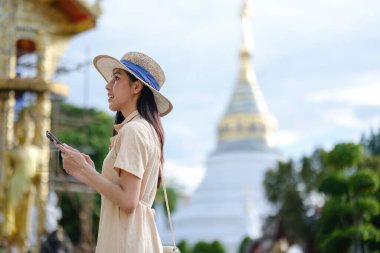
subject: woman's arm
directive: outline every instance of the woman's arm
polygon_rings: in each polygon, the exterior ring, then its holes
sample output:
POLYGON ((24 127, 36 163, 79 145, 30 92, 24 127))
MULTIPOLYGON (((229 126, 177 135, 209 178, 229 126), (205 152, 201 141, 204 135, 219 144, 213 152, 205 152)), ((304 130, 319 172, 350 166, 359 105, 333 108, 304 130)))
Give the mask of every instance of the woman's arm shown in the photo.
POLYGON ((81 182, 91 187, 96 191, 110 200, 124 211, 128 213, 133 212, 139 202, 141 183, 141 179, 134 175, 124 170, 118 169, 120 171, 119 178, 119 184, 116 184, 99 173, 96 170, 91 159, 88 155, 83 154, 68 145, 65 144, 56 146, 62 151, 63 166, 67 173, 71 175, 81 182))
POLYGON ((89 183, 88 185, 95 189, 99 193, 103 195, 117 205, 124 211, 127 213, 132 213, 137 206, 139 201, 141 183, 141 179, 134 175, 124 170, 120 170, 119 181, 119 185, 115 184, 110 180, 106 178, 95 170, 94 170, 88 174, 89 178, 89 183))

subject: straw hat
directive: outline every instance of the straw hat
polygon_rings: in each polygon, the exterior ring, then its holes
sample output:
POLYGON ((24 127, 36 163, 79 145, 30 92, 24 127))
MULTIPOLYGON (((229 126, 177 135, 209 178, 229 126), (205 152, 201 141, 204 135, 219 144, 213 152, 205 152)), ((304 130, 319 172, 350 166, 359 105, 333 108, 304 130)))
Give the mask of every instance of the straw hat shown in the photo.
POLYGON ((113 70, 116 68, 123 69, 128 72, 132 74, 149 88, 153 92, 155 101, 159 112, 161 116, 165 116, 171 111, 173 107, 170 101, 164 96, 159 92, 165 81, 165 76, 163 71, 157 62, 148 56, 142 53, 136 52, 129 52, 124 55, 120 61, 110 56, 104 55, 100 55, 95 57, 93 61, 96 68, 100 73, 106 81, 108 83, 112 78, 113 70))

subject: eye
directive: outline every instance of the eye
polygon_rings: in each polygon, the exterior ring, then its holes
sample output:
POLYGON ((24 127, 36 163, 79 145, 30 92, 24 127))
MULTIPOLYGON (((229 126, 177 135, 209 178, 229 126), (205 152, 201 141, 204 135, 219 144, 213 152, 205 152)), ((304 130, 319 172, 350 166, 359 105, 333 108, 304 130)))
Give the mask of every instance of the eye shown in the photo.
POLYGON ((115 75, 114 78, 114 80, 119 80, 121 78, 119 76, 115 75))

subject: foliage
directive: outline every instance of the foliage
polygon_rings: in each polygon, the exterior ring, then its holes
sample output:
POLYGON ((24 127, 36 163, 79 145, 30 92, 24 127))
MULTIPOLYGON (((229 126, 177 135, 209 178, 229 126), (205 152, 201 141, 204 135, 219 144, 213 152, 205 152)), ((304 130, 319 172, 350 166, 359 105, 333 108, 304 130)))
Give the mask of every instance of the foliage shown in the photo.
POLYGON ((188 241, 182 240, 182 242, 181 240, 177 246, 180 250, 181 253, 192 253, 192 251, 191 246, 186 242, 188 241))
POLYGON ((226 253, 224 246, 217 240, 210 243, 202 241, 199 242, 194 245, 192 252, 195 253, 226 253))
MULTIPOLYGON (((81 151, 90 155, 94 162, 97 170, 100 171, 102 166, 103 160, 108 152, 109 138, 112 133, 113 118, 104 112, 93 109, 84 109, 70 104, 60 103, 52 110, 57 112, 53 114, 52 123, 56 128, 52 130, 62 142, 69 144, 81 151)), ((78 194, 72 194, 60 193, 60 206, 63 212, 63 216, 60 223, 70 238, 74 243, 78 243, 80 239, 80 225, 79 214, 81 199, 83 197, 78 194)), ((98 227, 100 204, 100 194, 95 194, 93 214, 93 235, 96 239, 98 227)))
POLYGON ((247 248, 252 240, 253 239, 248 236, 246 236, 246 238, 245 236, 240 244, 239 248, 238 253, 245 253, 247 252, 247 248))
POLYGON ((314 206, 305 203, 304 199, 313 192, 314 187, 317 183, 317 180, 320 176, 320 172, 316 169, 316 165, 320 162, 317 158, 323 157, 323 151, 317 150, 311 158, 304 157, 301 161, 301 165, 297 166, 294 161, 279 162, 276 168, 268 171, 265 176, 264 183, 266 193, 269 200, 278 207, 277 213, 274 217, 270 217, 266 222, 277 223, 278 230, 276 236, 285 236, 290 243, 299 242, 303 242, 308 252, 314 252, 314 242, 313 235, 314 227, 311 221, 312 217, 308 213, 314 206))
POLYGON ((84 109, 68 104, 61 104, 59 107, 59 115, 53 118, 53 120, 58 127, 56 134, 62 141, 69 144, 83 152, 89 154, 93 160, 98 171, 100 171, 104 159, 108 152, 109 140, 112 134, 113 124, 113 118, 104 112, 93 109, 84 109))
POLYGON ((186 241, 183 240, 177 245, 181 252, 182 253, 226 253, 226 251, 224 247, 221 242, 217 241, 218 240, 211 242, 200 241, 196 243, 192 248, 186 241))
POLYGON ((379 180, 377 175, 373 172, 367 169, 365 170, 360 170, 351 176, 349 178, 350 185, 353 191, 358 194, 371 194, 376 192, 379 187, 379 180))
POLYGON ((322 253, 339 252, 348 252, 352 249, 356 252, 369 252, 366 250, 372 244, 380 243, 380 227, 377 227, 372 223, 372 219, 379 215, 379 209, 380 203, 376 195, 379 190, 379 174, 376 174, 373 170, 360 168, 360 164, 365 158, 362 154, 362 146, 357 144, 349 143, 342 143, 335 146, 328 156, 328 164, 336 170, 330 171, 328 175, 321 180, 319 190, 326 195, 326 202, 318 222, 319 226, 318 232, 319 244, 322 253))
POLYGON ((216 240, 214 241, 210 244, 210 251, 208 252, 212 253, 210 252, 217 253, 226 253, 226 251, 224 247, 220 241, 216 240))
POLYGON ((362 146, 357 144, 351 143, 339 143, 341 144, 337 144, 334 148, 328 155, 327 161, 329 165, 338 170, 341 170, 346 168, 350 168, 354 166, 357 166, 362 159, 363 158, 362 147, 362 146))
POLYGON ((79 243, 81 239, 80 227, 79 210, 81 207, 81 197, 78 193, 73 194, 63 193, 59 193, 60 203, 60 207, 62 211, 62 217, 59 223, 64 229, 66 234, 68 235, 73 244, 79 243))
POLYGON ((202 241, 199 242, 195 244, 193 249, 193 253, 197 252, 198 253, 211 253, 209 249, 209 243, 202 241))
MULTIPOLYGON (((169 209, 171 213, 174 212, 176 207, 179 196, 179 193, 178 189, 174 188, 175 187, 166 186, 166 191, 169 205, 169 209)), ((164 206, 165 213, 167 214, 167 210, 166 207, 164 194, 163 185, 161 185, 159 189, 157 191, 154 205, 161 204, 164 206)))
POLYGON ((267 172, 264 180, 264 184, 268 200, 277 206, 276 215, 269 218, 267 222, 276 222, 278 229, 276 236, 285 236, 290 243, 296 242, 304 246, 304 252, 373 252, 380 247, 380 151, 380 132, 376 134, 372 133, 370 138, 361 140, 364 145, 352 143, 339 143, 330 152, 318 149, 309 157, 304 157, 298 162, 293 161, 279 162, 277 167, 267 172), (313 203, 312 195, 322 195, 325 201, 324 205, 313 203))
POLYGON ((374 131, 371 131, 368 137, 364 135, 362 136, 361 145, 362 143, 364 147, 366 152, 369 156, 379 156, 380 154, 380 128, 376 134, 374 131))
POLYGON ((327 194, 333 195, 336 196, 341 196, 347 194, 349 186, 348 181, 342 174, 338 173, 337 174, 333 174, 325 177, 322 181, 320 185, 318 190, 327 194))

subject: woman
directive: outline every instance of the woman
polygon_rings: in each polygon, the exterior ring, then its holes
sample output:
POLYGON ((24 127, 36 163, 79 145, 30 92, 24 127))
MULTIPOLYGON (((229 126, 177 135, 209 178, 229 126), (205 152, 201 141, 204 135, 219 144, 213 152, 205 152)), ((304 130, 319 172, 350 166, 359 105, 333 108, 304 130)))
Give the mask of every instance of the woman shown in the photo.
POLYGON ((107 82, 106 88, 108 96, 109 108, 117 112, 114 129, 114 135, 111 139, 109 152, 104 161, 101 175, 95 170, 94 164, 88 155, 83 154, 66 144, 57 146, 62 152, 64 170, 80 181, 90 186, 102 195, 102 200, 97 247, 95 252, 100 253, 114 252, 119 253, 162 253, 162 247, 154 219, 154 211, 151 207, 153 203, 158 185, 160 181, 160 169, 164 160, 163 155, 164 134, 160 118, 172 111, 172 104, 159 91, 166 79, 160 66, 151 58, 141 53, 131 52, 124 55, 120 61, 109 56, 101 55, 94 58, 94 65, 107 82))

